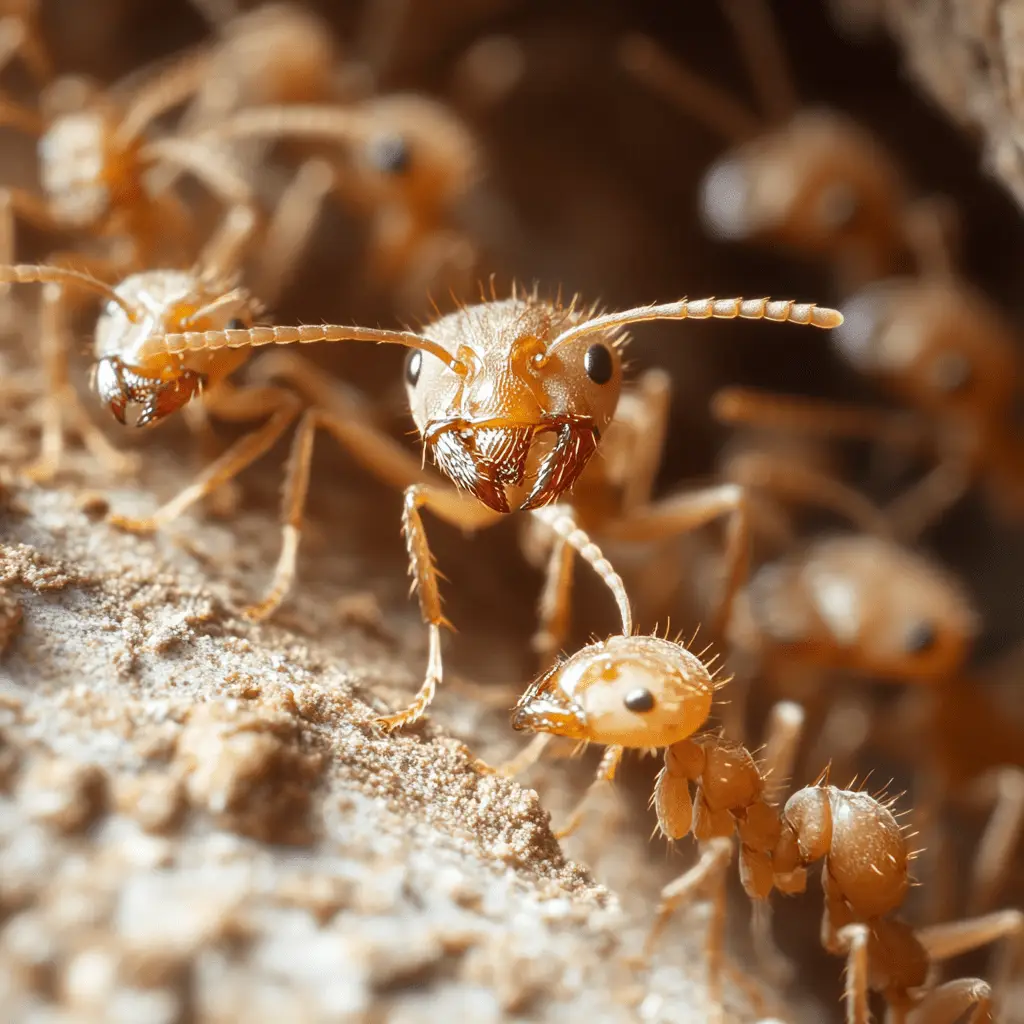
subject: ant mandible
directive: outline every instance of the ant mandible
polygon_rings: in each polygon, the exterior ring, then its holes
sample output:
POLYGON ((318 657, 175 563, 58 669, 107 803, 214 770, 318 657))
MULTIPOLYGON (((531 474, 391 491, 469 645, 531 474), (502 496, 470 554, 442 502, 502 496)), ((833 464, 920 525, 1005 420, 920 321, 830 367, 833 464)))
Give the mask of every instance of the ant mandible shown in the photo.
POLYGON ((817 782, 792 795, 781 811, 766 800, 766 775, 786 773, 802 727, 802 710, 795 703, 776 706, 767 766, 758 766, 746 748, 716 733, 696 735, 709 719, 717 684, 704 661, 681 644, 660 637, 623 634, 588 645, 559 663, 532 684, 513 711, 512 727, 606 745, 595 785, 612 780, 625 749, 665 749, 665 764, 656 781, 652 799, 661 833, 673 841, 691 833, 704 845, 697 865, 666 887, 645 949, 648 956, 673 911, 703 888, 714 887, 715 919, 709 932, 710 989, 717 1019, 722 1019, 721 970, 725 870, 731 858, 733 835, 740 837, 740 878, 749 897, 763 905, 775 888, 786 894, 805 891, 808 865, 821 859, 825 904, 821 939, 827 951, 848 956, 847 1020, 868 1024, 868 990, 879 989, 900 1019, 913 1009, 919 1021, 952 1019, 951 1011, 989 1012, 994 1002, 993 988, 980 979, 961 979, 930 989, 925 985, 930 964, 1000 940, 1009 945, 1021 939, 1024 916, 1013 909, 918 931, 890 915, 902 904, 910 885, 909 864, 912 856, 890 800, 817 782))

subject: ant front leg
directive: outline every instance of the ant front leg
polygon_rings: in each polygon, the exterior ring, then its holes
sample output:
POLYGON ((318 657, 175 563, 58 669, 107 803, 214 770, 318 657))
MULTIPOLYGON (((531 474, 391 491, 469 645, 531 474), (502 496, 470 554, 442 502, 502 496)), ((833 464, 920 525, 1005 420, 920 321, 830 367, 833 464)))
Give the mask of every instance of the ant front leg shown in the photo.
POLYGON ((108 520, 117 528, 138 533, 155 532, 174 520, 196 502, 203 499, 234 478, 258 458, 268 451, 300 413, 302 404, 300 399, 290 391, 276 387, 254 387, 239 389, 217 389, 206 393, 204 400, 213 416, 230 421, 242 422, 268 417, 262 425, 240 439, 217 459, 192 483, 148 517, 140 518, 112 515, 108 520))
POLYGON ((428 508, 447 522, 465 530, 475 530, 494 523, 498 515, 468 495, 451 489, 416 483, 404 490, 402 528, 405 537, 413 585, 418 595, 421 616, 429 632, 428 664, 424 681, 412 702, 400 712, 378 718, 375 723, 388 732, 419 720, 432 701, 443 676, 441 649, 441 627, 449 624, 442 613, 438 576, 421 517, 421 508, 428 508))
POLYGON ((58 284, 50 283, 43 286, 40 305, 38 334, 41 360, 43 365, 45 391, 42 408, 42 437, 40 458, 24 472, 31 480, 49 481, 58 473, 64 450, 66 433, 69 428, 78 434, 89 452, 97 461, 115 475, 124 476, 137 472, 139 465, 138 455, 121 452, 110 443, 100 428, 92 422, 68 376, 68 342, 64 317, 63 290, 58 284))
POLYGON ((584 808, 596 791, 609 783, 613 782, 625 749, 617 744, 606 748, 598 768, 595 778, 562 827, 554 832, 555 838, 560 839, 567 838, 577 830, 583 818, 584 808))
MULTIPOLYGON (((947 960, 986 946, 994 945, 992 977, 992 1003, 997 1003, 998 995, 1005 992, 1011 979, 1019 968, 1021 953, 1024 946, 1024 913, 1015 909, 1007 909, 982 916, 921 929, 916 933, 916 937, 932 962, 947 960)), ((930 1018, 922 1014, 916 1018, 922 1024, 930 1024, 930 1018)), ((936 1017, 941 1020, 959 1020, 958 1015, 936 1017)), ((998 1006, 993 1011, 994 1019, 999 1019, 998 1006)), ((946 986, 934 991, 934 997, 946 986)))

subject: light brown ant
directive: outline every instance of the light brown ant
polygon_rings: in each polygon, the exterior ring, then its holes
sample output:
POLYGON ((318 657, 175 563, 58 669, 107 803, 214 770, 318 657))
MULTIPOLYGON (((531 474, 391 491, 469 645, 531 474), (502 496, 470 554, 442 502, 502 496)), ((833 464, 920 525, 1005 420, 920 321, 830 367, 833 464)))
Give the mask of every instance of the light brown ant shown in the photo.
POLYGON ((735 425, 764 426, 821 437, 865 439, 910 453, 923 450, 933 452, 937 465, 897 500, 888 513, 895 532, 906 539, 916 536, 952 505, 973 482, 983 483, 994 507, 1000 514, 1018 521, 1024 512, 1024 446, 1017 435, 1017 405, 1022 387, 1018 343, 1012 327, 985 296, 952 276, 935 276, 877 281, 852 297, 844 307, 845 322, 832 340, 837 352, 848 364, 910 407, 906 414, 741 389, 728 389, 716 396, 712 410, 719 421, 735 425))
POLYGON ((770 11, 762 0, 721 0, 764 109, 763 117, 753 113, 720 88, 681 64, 651 39, 641 36, 627 37, 620 49, 620 62, 635 77, 734 146, 710 166, 701 185, 701 215, 715 237, 785 247, 815 262, 826 261, 833 267, 843 292, 906 267, 908 255, 922 267, 947 268, 948 206, 937 200, 911 200, 903 171, 882 144, 866 129, 834 109, 801 108, 770 11))
POLYGON ((79 77, 62 77, 43 88, 38 111, 4 98, 0 110, 0 122, 36 137, 42 195, 5 186, 0 193, 0 262, 8 264, 14 260, 14 221, 18 217, 41 229, 109 239, 112 253, 93 257, 81 252, 68 257, 80 269, 87 268, 102 276, 123 276, 128 270, 164 264, 170 259, 187 258, 193 231, 193 218, 172 191, 153 189, 147 177, 155 167, 169 165, 190 172, 228 205, 248 202, 249 187, 230 165, 210 148, 185 139, 147 139, 146 134, 153 122, 189 97, 203 81, 206 63, 199 55, 153 73, 132 88, 113 86, 106 89, 79 77))
MULTIPOLYGON (((134 284, 129 295, 97 287, 111 300, 97 332, 97 388, 115 415, 123 415, 126 404, 142 402, 142 417, 149 423, 181 407, 201 389, 208 395, 258 347, 345 340, 393 343, 410 348, 405 374, 413 420, 426 449, 455 488, 428 481, 416 458, 348 410, 340 410, 316 370, 284 353, 264 373, 288 377, 295 388, 312 400, 294 441, 285 487, 285 542, 269 596, 249 614, 264 616, 277 607, 292 582, 316 426, 322 425, 361 462, 392 485, 404 487, 402 522, 421 614, 429 629, 430 649, 425 680, 409 708, 379 720, 388 729, 417 720, 427 708, 442 677, 440 638, 444 623, 437 575, 420 513, 425 508, 466 531, 490 526, 512 510, 530 511, 596 570, 616 598, 625 631, 631 630, 631 609, 620 579, 581 526, 570 504, 561 503, 587 466, 615 416, 622 380, 622 328, 633 323, 663 319, 761 319, 830 328, 842 319, 834 310, 789 301, 729 299, 684 300, 600 315, 533 296, 487 301, 457 310, 427 326, 422 333, 329 325, 250 327, 230 319, 249 297, 239 289, 205 309, 162 304, 151 315, 142 313, 134 284), (208 320, 196 330, 179 330, 200 313, 208 320)), ((147 520, 126 524, 137 529, 156 529, 231 478, 266 449, 298 413, 291 392, 274 389, 257 402, 247 391, 239 392, 243 418, 273 413, 267 424, 229 450, 194 483, 147 520)), ((40 268, 7 268, 7 280, 42 280, 40 268)))
POLYGON ((443 103, 419 94, 392 94, 366 98, 347 105, 302 105, 251 107, 219 122, 209 135, 197 136, 205 144, 215 139, 306 139, 340 144, 342 160, 337 175, 337 196, 360 211, 371 222, 366 272, 372 283, 402 286, 405 293, 421 294, 452 274, 461 282, 455 293, 463 291, 476 259, 475 248, 463 232, 453 226, 455 207, 483 175, 480 153, 469 127, 443 103))
MULTIPOLYGON (((236 350, 180 357, 163 353, 141 352, 151 335, 194 327, 249 326, 261 306, 249 291, 237 284, 237 270, 256 235, 259 220, 251 204, 232 207, 192 268, 148 270, 131 275, 113 287, 79 271, 55 266, 0 265, 0 283, 44 283, 39 342, 45 375, 42 456, 27 472, 34 479, 49 479, 58 471, 67 426, 80 434, 93 455, 117 473, 131 472, 138 462, 113 448, 87 415, 67 377, 67 345, 62 315, 63 289, 69 285, 100 295, 107 303, 95 327, 93 383, 104 405, 123 424, 130 409, 136 410, 135 426, 154 424, 182 408, 202 392, 205 410, 221 418, 241 420, 270 416, 266 425, 210 467, 215 475, 227 461, 227 480, 269 447, 298 412, 297 399, 276 389, 233 389, 226 380, 247 358, 248 352, 236 350)), ((268 283, 267 298, 274 300, 306 243, 331 177, 325 170, 312 163, 300 169, 263 233, 264 253, 256 276, 268 283)))
MULTIPOLYGON (((914 1010, 918 1021, 944 1020, 975 1006, 987 1012, 995 1001, 990 986, 974 978, 926 988, 930 964, 994 942, 1020 943, 1024 916, 1013 910, 916 932, 891 914, 901 906, 911 883, 907 840, 887 801, 863 792, 817 784, 795 792, 781 812, 765 798, 766 769, 758 766, 746 748, 718 734, 696 735, 709 719, 716 683, 706 664, 684 646, 656 636, 618 635, 586 646, 542 675, 521 698, 511 719, 514 728, 606 745, 595 786, 612 780, 625 749, 665 749, 665 765, 657 779, 652 799, 661 833, 675 841, 692 832, 703 848, 697 864, 665 889, 646 949, 648 955, 674 910, 708 887, 714 888, 715 918, 709 931, 710 988, 718 1020, 722 1016, 720 970, 725 901, 724 880, 735 835, 740 839, 740 877, 748 896, 764 905, 773 889, 793 894, 805 890, 808 865, 821 859, 825 902, 821 941, 828 951, 848 956, 848 1021, 867 1024, 869 989, 881 990, 897 1020, 914 1010)), ((798 704, 781 706, 769 744, 768 770, 786 774, 803 720, 798 704)))

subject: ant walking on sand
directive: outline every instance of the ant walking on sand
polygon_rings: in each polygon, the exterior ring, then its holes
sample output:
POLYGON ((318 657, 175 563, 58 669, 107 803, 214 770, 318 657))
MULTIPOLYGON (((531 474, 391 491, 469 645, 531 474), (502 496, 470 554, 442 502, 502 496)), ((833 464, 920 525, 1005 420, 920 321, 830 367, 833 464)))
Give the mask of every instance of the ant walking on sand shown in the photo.
POLYGON ((805 891, 808 867, 820 859, 825 900, 821 942, 829 952, 847 956, 847 1019, 855 1024, 867 1024, 869 990, 882 991, 894 1020, 948 1021, 970 1010, 974 1021, 987 1020, 995 1001, 995 989, 981 979, 962 979, 934 987, 928 980, 933 963, 1002 940, 1006 955, 1000 966, 1008 970, 1024 930, 1024 915, 1012 910, 917 931, 891 914, 901 906, 910 886, 908 841, 886 798, 817 782, 794 793, 781 810, 767 800, 766 777, 787 775, 804 720, 798 704, 776 706, 765 765, 758 766, 746 748, 717 733, 698 734, 710 715, 717 683, 705 662, 682 645, 656 636, 618 635, 586 646, 539 677, 521 698, 511 720, 514 728, 603 744, 606 748, 594 786, 611 781, 626 749, 665 749, 665 764, 656 781, 652 799, 661 833, 673 841, 691 833, 703 845, 697 864, 665 889, 646 947, 648 956, 674 910, 703 890, 713 889, 714 914, 708 937, 714 1019, 723 1019, 721 979, 725 900, 725 871, 733 855, 733 836, 739 839, 740 878, 748 895, 762 906, 775 888, 786 894, 805 891))
MULTIPOLYGON (((284 543, 269 595, 249 613, 262 618, 277 607, 293 581, 315 430, 320 424, 384 481, 404 488, 402 525, 421 613, 429 632, 428 668, 421 688, 408 708, 379 720, 387 729, 413 722, 425 712, 442 677, 441 628, 445 625, 436 570, 421 517, 424 508, 464 530, 484 528, 516 509, 532 513, 595 569, 616 598, 625 632, 632 630, 632 614, 621 580, 580 525, 567 494, 585 470, 614 419, 622 383, 622 328, 633 323, 663 319, 747 318, 831 328, 842 320, 834 310, 789 301, 732 299, 683 300, 600 315, 533 296, 480 302, 438 319, 420 333, 333 325, 247 326, 251 298, 243 288, 187 300, 178 294, 163 297, 151 314, 138 307, 142 276, 113 289, 91 284, 110 300, 96 331, 97 385, 102 400, 119 419, 129 403, 140 404, 145 423, 170 415, 199 393, 233 395, 219 386, 258 346, 365 340, 409 347, 405 376, 413 419, 424 445, 454 488, 426 480, 418 459, 356 416, 332 410, 319 373, 299 359, 278 359, 273 370, 313 399, 293 442, 284 491, 284 543)), ((299 413, 292 391, 269 387, 236 391, 232 399, 235 419, 271 415, 263 427, 244 438, 206 470, 199 479, 146 520, 121 523, 135 529, 157 529, 240 472, 269 447, 299 413)), ((685 516, 650 511, 638 530, 679 532, 733 511, 742 518, 741 495, 723 505, 693 494, 685 516)), ((58 279, 53 268, 0 269, 0 280, 34 281, 58 279)), ((722 600, 726 608, 742 578, 746 543, 735 543, 729 587, 722 600)))

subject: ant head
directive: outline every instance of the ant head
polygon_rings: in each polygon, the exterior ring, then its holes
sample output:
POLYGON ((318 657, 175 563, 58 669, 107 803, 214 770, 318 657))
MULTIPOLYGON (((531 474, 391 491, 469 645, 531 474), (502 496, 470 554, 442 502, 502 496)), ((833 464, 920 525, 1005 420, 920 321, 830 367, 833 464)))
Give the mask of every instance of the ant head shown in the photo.
POLYGON ((876 378, 902 399, 938 415, 959 415, 974 422, 1001 417, 1012 408, 1017 382, 1016 344, 1011 330, 985 297, 953 279, 905 279, 877 282, 855 295, 844 310, 845 322, 836 333, 835 342, 840 355, 859 372, 876 378))
POLYGON ((165 351, 149 352, 146 343, 154 337, 181 332, 249 328, 255 306, 245 290, 226 290, 222 284, 207 283, 188 271, 150 271, 126 277, 113 291, 119 302, 109 301, 97 321, 94 344, 97 360, 93 380, 100 398, 119 422, 125 423, 132 406, 138 407, 134 425, 141 427, 156 423, 182 408, 205 387, 214 384, 237 368, 249 356, 246 349, 230 349, 212 353, 199 352, 173 353, 165 351))
POLYGON ((704 725, 710 712, 715 685, 705 664, 682 645, 653 636, 617 636, 586 646, 536 681, 520 701, 511 720, 515 729, 551 733, 577 739, 647 749, 667 746, 689 737, 704 725))
POLYGON ((970 600, 956 580, 925 557, 895 543, 866 535, 831 537, 759 570, 749 585, 750 610, 762 636, 770 644, 800 660, 902 682, 932 682, 949 678, 963 669, 978 622, 970 600))
POLYGON ((881 146, 859 126, 831 112, 812 111, 798 113, 777 128, 768 129, 731 150, 712 165, 701 184, 701 213, 710 232, 719 238, 780 244, 809 257, 832 259, 848 257, 884 271, 898 246, 892 225, 899 223, 898 211, 903 200, 899 176, 881 146))
POLYGON ((614 330, 585 331, 586 319, 573 308, 530 299, 513 298, 464 308, 431 324, 424 332, 451 355, 458 369, 416 349, 407 358, 405 375, 412 415, 420 433, 442 472, 498 512, 540 507, 558 499, 575 482, 598 446, 599 440, 615 412, 621 385, 620 335, 614 330))
POLYGON ((63 114, 52 121, 47 131, 41 137, 38 145, 41 184, 57 221, 70 227, 87 227, 99 221, 109 212, 119 164, 111 150, 112 125, 101 112, 88 110, 63 114))
POLYGON ((397 199, 419 212, 443 210, 463 196, 479 179, 481 172, 479 152, 468 127, 445 104, 420 95, 391 95, 369 98, 359 105, 360 116, 367 124, 355 159, 362 184, 374 198, 397 199))
POLYGON ((333 31, 314 12, 296 3, 281 2, 264 4, 236 15, 223 28, 224 37, 218 67, 219 73, 227 75, 246 105, 306 103, 328 99, 334 90, 334 69, 338 63, 333 31), (267 60, 267 53, 273 53, 273 60, 267 60))

